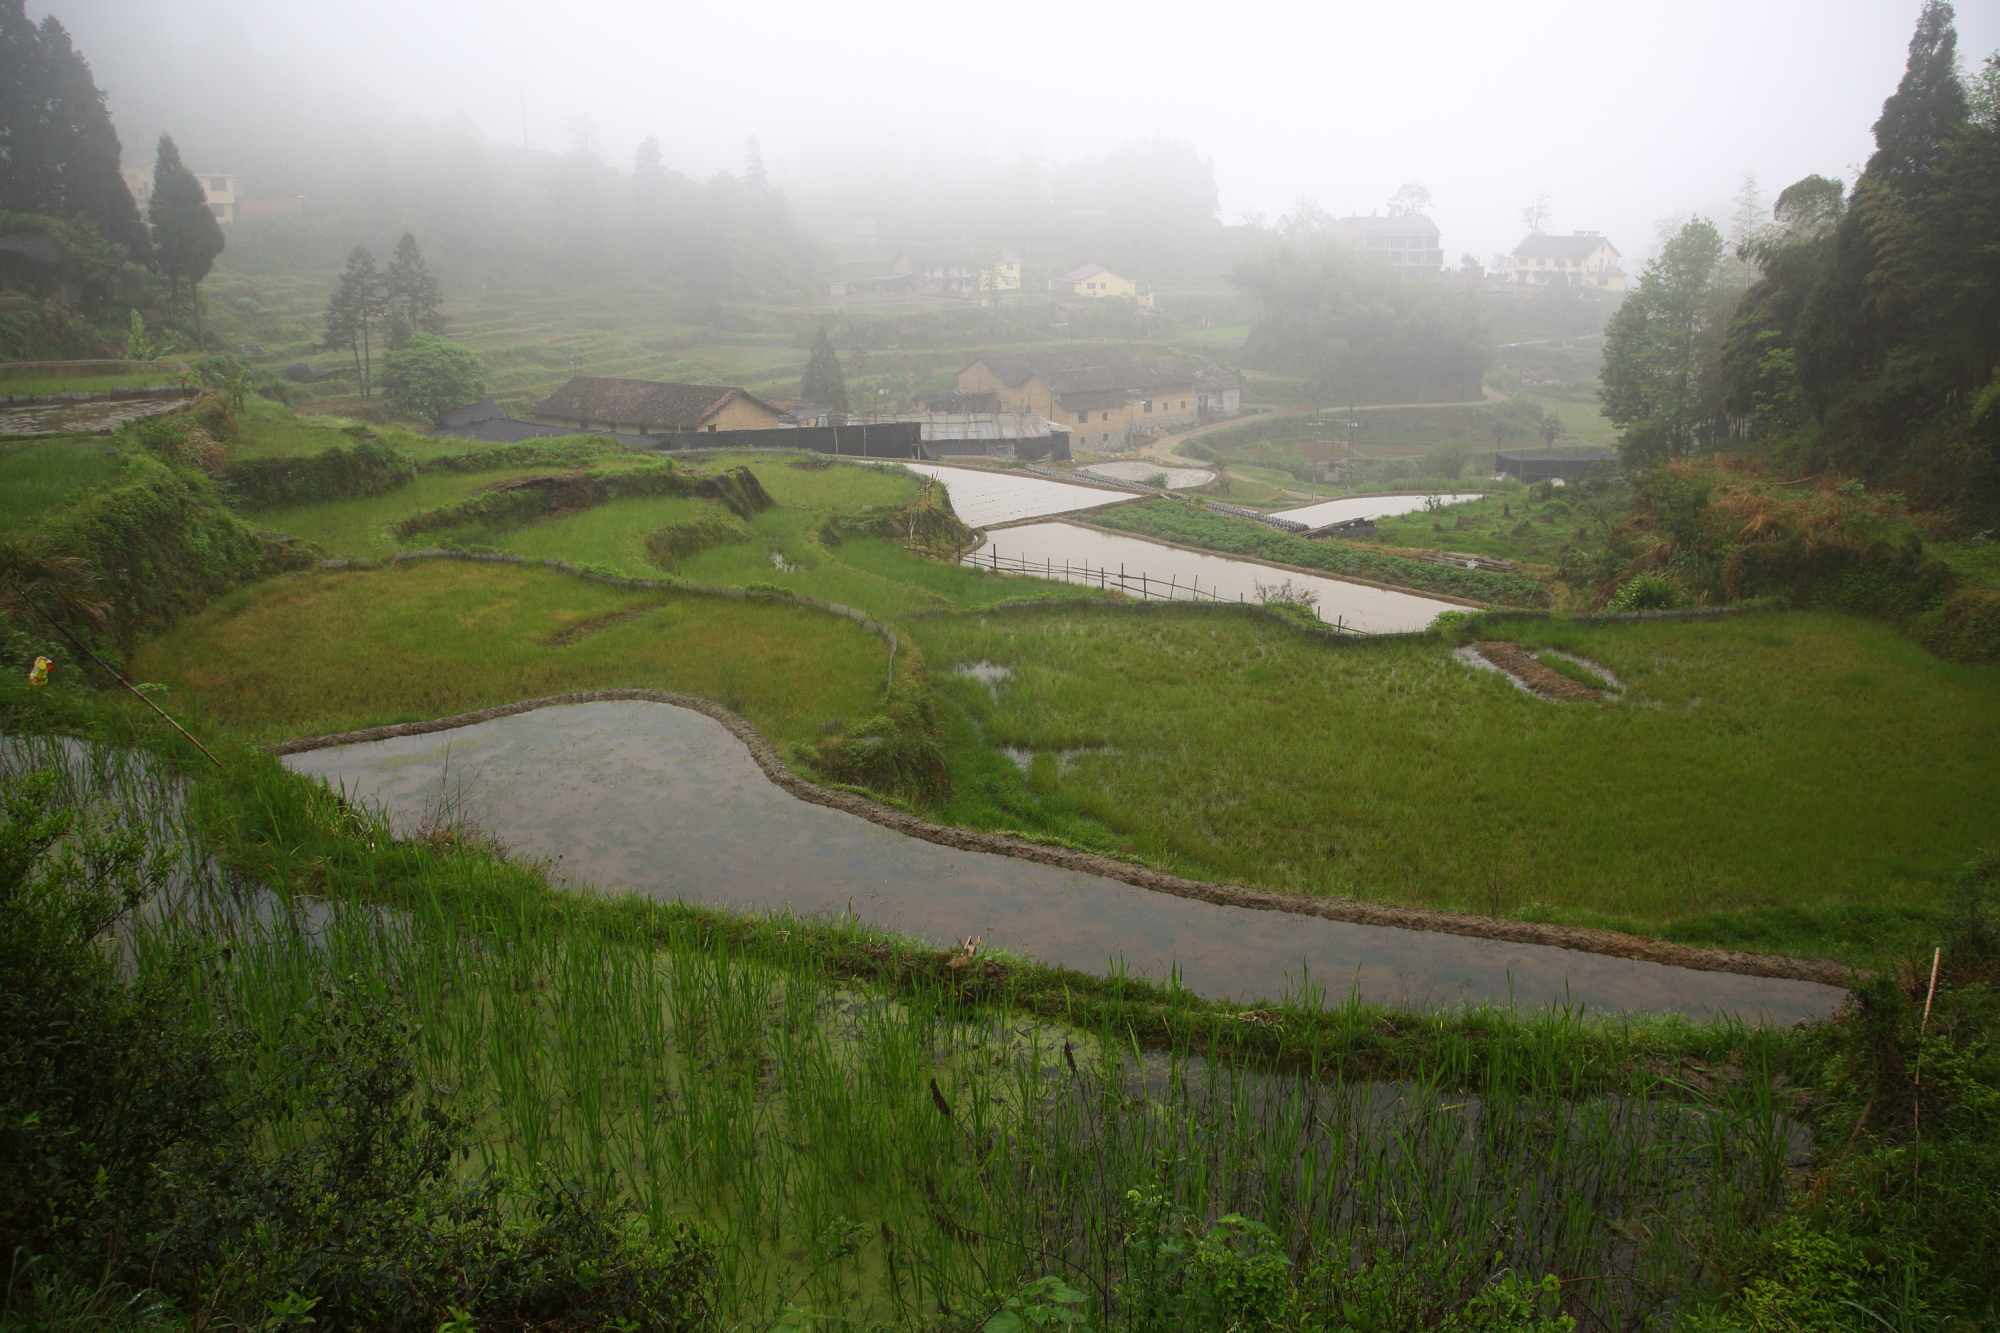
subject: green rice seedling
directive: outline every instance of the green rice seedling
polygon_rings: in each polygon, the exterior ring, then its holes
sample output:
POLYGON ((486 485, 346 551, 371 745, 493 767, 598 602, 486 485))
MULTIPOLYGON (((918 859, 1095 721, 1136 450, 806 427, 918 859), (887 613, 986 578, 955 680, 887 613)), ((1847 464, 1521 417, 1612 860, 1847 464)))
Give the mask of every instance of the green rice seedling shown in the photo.
POLYGON ((1725 945, 1880 961, 1921 937, 1951 868, 1984 838, 1984 810, 2000 793, 1984 740, 2000 723, 2000 671, 1938 661, 1887 627, 1828 613, 1771 613, 1715 623, 1576 624, 1503 618, 1480 632, 1601 661, 1626 687, 1617 707, 1553 706, 1453 659, 1449 643, 1420 639, 1324 646, 1246 617, 1055 608, 928 618, 911 624, 941 698, 956 798, 942 809, 945 821, 1063 833, 1058 817, 1094 826, 1110 847, 1195 877, 1501 914, 1538 902, 1553 919, 1725 945), (1001 751, 1080 751, 1040 792, 1016 775, 1001 751), (974 663, 1006 668, 1010 675, 992 688, 954 673, 974 663))

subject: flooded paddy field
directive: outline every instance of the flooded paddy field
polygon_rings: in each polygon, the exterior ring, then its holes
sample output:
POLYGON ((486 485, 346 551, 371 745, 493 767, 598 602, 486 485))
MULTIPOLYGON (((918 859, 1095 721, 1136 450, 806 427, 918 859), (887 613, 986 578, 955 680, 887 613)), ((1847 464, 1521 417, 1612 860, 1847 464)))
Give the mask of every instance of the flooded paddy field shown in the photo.
POLYGON ((1372 634, 1424 630, 1440 612, 1455 608, 1459 603, 1337 579, 1305 574, 1226 556, 1202 553, 1058 521, 1004 528, 990 533, 985 544, 964 556, 965 564, 978 564, 982 558, 1065 581, 1123 587, 1129 594, 1154 598, 1259 602, 1261 590, 1287 585, 1317 596, 1316 612, 1321 620, 1372 634))
POLYGON ((1359 496, 1317 501, 1292 508, 1274 511, 1278 516, 1317 527, 1362 518, 1372 519, 1412 513, 1431 507, 1447 505, 1480 498, 1479 493, 1465 494, 1428 494, 1359 496))
POLYGON ((1312 985, 1332 994, 1426 1010, 1485 1000, 1533 1008, 1562 1003, 1601 1012, 1652 1010, 1783 1023, 1827 1014, 1845 995, 1832 986, 1703 972, 1553 948, 1352 924, 1192 901, 1073 871, 915 840, 849 814, 801 801, 771 784, 734 737, 706 716, 660 703, 603 702, 550 707, 448 731, 306 751, 283 762, 382 809, 403 832, 454 820, 476 826, 520 856, 544 859, 558 881, 599 890, 822 918, 850 913, 871 926, 941 942, 970 937, 1078 971, 1172 978, 1201 996, 1267 1000, 1312 985))

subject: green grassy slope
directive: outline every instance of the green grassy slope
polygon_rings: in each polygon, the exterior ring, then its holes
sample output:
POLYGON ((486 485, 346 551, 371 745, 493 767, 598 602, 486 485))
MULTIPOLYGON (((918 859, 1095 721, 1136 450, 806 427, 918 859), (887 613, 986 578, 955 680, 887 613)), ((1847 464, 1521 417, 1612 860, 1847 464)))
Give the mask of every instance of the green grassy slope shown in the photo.
POLYGON ((582 689, 640 687, 674 690, 728 702, 779 741, 805 740, 826 716, 868 712, 881 688, 887 650, 874 634, 848 621, 805 608, 610 587, 535 568, 425 561, 368 571, 331 573, 270 582, 232 594, 143 648, 132 665, 134 678, 161 681, 214 721, 258 741, 357 728, 394 720, 447 715, 525 698, 582 689), (572 643, 558 637, 600 624, 572 643))
POLYGON ((1507 914, 1541 914, 1740 943, 1867 953, 1891 949, 1908 927, 1898 909, 1934 904, 1939 882, 1991 834, 1990 812, 2000 795, 2000 670, 1943 664, 1880 624, 1826 614, 1765 615, 1716 624, 1662 623, 1591 629, 1550 622, 1500 622, 1528 645, 1566 647, 1610 668, 1630 687, 1620 702, 1554 706, 1457 661, 1441 640, 1330 649, 1261 623, 1219 618, 1053 611, 921 621, 913 629, 932 671, 974 723, 960 747, 1074 753, 1034 779, 1142 854, 1193 873, 1276 887, 1507 914), (951 671, 982 660, 1012 668, 996 695, 951 671))

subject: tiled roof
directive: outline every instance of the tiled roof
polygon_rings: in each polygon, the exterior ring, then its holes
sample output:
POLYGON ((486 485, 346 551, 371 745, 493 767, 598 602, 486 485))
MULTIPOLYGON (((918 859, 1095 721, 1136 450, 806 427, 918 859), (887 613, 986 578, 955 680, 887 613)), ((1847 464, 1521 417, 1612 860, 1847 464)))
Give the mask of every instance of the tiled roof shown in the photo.
POLYGON ((1063 409, 1072 412, 1106 409, 1122 409, 1132 401, 1132 396, 1124 392, 1111 390, 1090 392, 1070 392, 1057 395, 1057 401, 1063 409))
POLYGON ((1008 385, 1016 388, 1035 376, 1057 394, 1112 391, 1151 392, 1190 388, 1207 368, 1188 363, 1170 360, 1141 361, 1119 348, 1083 348, 1016 355, 990 355, 980 358, 991 373, 1008 385))
POLYGON ((441 413, 435 421, 438 427, 449 432, 488 421, 507 420, 506 413, 488 397, 475 403, 441 413))
POLYGON ((1090 263, 1082 266, 1062 276, 1061 281, 1080 281, 1110 271, 1094 263, 1090 263))
POLYGON ((532 409, 532 415, 547 418, 636 426, 697 429, 736 397, 759 401, 739 388, 611 378, 578 377, 565 384, 532 409))
POLYGON ((1619 252, 1600 235, 1582 235, 1562 236, 1542 234, 1534 234, 1525 238, 1513 251, 1515 258, 1548 258, 1585 259, 1601 245, 1611 249, 1613 256, 1619 252))

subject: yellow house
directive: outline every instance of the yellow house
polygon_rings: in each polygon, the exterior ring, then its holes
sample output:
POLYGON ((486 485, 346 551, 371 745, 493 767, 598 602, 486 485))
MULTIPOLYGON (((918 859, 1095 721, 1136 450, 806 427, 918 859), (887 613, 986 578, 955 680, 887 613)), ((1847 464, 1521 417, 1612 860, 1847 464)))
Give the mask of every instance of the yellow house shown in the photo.
POLYGON ((1142 291, 1136 283, 1096 264, 1086 264, 1050 281, 1055 291, 1088 299, 1116 296, 1132 299, 1141 306, 1149 306, 1153 303, 1150 291, 1142 291))
POLYGON ((647 435, 776 428, 787 423, 783 413, 740 388, 609 378, 576 377, 531 409, 529 419, 542 424, 647 435))
POLYGON ((1536 233, 1524 238, 1511 255, 1514 282, 1525 285, 1591 287, 1617 292, 1626 291, 1626 276, 1619 263, 1621 255, 1611 243, 1595 231, 1578 231, 1567 237, 1536 233))
MULTIPOLYGON (((236 220, 238 203, 236 177, 227 173, 194 173, 203 188, 206 202, 218 222, 229 223, 236 220)), ((142 214, 149 203, 153 182, 153 169, 149 167, 124 168, 121 173, 142 214)))
POLYGON ((1031 412, 1070 429, 1073 448, 1116 449, 1130 445, 1135 433, 1156 426, 1178 427, 1216 413, 1224 379, 1234 389, 1233 378, 1209 368, 1172 360, 1142 361, 1116 348, 1083 347, 1021 356, 985 354, 959 372, 956 387, 960 395, 991 394, 1002 412, 1031 412))

